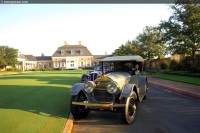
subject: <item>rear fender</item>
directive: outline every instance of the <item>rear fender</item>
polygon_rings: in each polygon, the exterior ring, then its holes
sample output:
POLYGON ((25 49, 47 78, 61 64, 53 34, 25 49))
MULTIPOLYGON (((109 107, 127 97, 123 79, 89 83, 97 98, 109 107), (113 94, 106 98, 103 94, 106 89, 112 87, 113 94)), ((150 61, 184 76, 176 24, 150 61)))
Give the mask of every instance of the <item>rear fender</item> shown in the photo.
POLYGON ((139 79, 139 84, 138 85, 140 89, 140 92, 144 94, 144 92, 145 94, 148 89, 148 85, 147 78, 146 76, 141 76, 139 79), (146 86, 145 87, 145 85, 146 85, 146 86))
MULTIPOLYGON (((70 90, 70 94, 73 96, 76 95, 82 90, 84 90, 84 83, 77 83, 75 84, 74 84, 70 90)), ((83 92, 84 92, 85 91, 83 91, 83 92)))

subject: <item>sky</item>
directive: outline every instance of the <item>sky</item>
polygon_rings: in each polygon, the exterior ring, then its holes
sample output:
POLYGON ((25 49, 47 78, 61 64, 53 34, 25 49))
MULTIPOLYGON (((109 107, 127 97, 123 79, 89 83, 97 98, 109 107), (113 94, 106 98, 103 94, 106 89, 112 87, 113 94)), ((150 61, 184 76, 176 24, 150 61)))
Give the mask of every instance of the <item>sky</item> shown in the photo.
POLYGON ((171 14, 171 11, 168 4, 23 4, 0 4, 0 46, 5 45, 18 49, 22 54, 29 55, 40 56, 42 53, 47 56, 52 56, 59 46, 64 45, 64 40, 70 45, 77 45, 80 40, 84 46, 86 46, 93 55, 104 55, 106 51, 108 55, 111 54, 118 48, 129 40, 134 40, 141 33, 142 33, 145 26, 158 26, 161 20, 167 20, 171 14))

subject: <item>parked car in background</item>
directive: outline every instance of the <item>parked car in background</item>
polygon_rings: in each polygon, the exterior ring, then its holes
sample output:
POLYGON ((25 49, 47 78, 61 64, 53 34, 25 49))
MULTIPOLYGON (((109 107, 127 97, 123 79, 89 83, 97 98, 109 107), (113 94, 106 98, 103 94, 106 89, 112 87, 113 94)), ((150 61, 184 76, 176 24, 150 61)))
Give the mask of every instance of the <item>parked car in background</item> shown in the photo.
POLYGON ((107 57, 101 60, 100 61, 100 65, 102 69, 102 73, 95 78, 91 80, 91 76, 85 83, 77 83, 70 88, 71 100, 70 106, 71 112, 76 120, 78 117, 78 119, 86 117, 91 110, 100 110, 107 111, 120 112, 123 121, 128 124, 132 123, 136 117, 137 111, 138 102, 140 102, 146 98, 146 94, 148 90, 148 81, 143 71, 144 63, 144 59, 140 56, 114 56, 110 57, 107 57), (105 66, 109 66, 109 70, 107 71, 104 70, 105 66))
POLYGON ((94 73, 94 70, 87 70, 81 77, 81 83, 84 83, 88 81, 89 79, 90 81, 90 75, 93 71, 94 73))
POLYGON ((101 65, 97 65, 94 69, 95 70, 87 70, 86 73, 84 73, 81 77, 81 82, 84 83, 88 81, 94 81, 98 76, 102 75, 102 72, 106 73, 106 72, 110 71, 110 66, 104 66, 102 67, 101 65))

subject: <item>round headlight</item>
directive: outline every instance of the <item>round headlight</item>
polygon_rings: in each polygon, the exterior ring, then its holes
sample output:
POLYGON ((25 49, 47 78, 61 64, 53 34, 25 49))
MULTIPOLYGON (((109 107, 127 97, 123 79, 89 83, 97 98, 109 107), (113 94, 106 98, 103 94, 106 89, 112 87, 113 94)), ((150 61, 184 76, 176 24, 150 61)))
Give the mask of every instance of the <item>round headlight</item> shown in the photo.
POLYGON ((93 92, 94 86, 94 82, 90 81, 89 81, 85 83, 84 86, 84 90, 88 93, 89 93, 93 92))
POLYGON ((118 90, 118 86, 116 82, 109 82, 107 86, 107 91, 112 94, 115 94, 117 91, 118 90))

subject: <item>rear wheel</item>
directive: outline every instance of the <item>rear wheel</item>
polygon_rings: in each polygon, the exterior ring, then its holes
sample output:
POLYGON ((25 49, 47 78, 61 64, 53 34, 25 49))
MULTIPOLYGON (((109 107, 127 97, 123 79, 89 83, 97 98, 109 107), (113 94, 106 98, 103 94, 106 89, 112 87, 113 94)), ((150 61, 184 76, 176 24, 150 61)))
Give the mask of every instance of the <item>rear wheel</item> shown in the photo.
POLYGON ((125 98, 124 97, 122 103, 125 103, 126 104, 125 108, 121 108, 121 113, 122 119, 125 123, 130 124, 135 120, 137 109, 137 97, 135 92, 133 92, 133 95, 129 97, 125 98))
POLYGON ((72 102, 80 102, 87 101, 87 100, 86 96, 82 93, 77 94, 79 95, 72 96, 71 101, 70 108, 71 106, 71 112, 73 115, 75 119, 80 119, 86 117, 89 113, 90 110, 84 106, 80 105, 73 105, 72 102))

